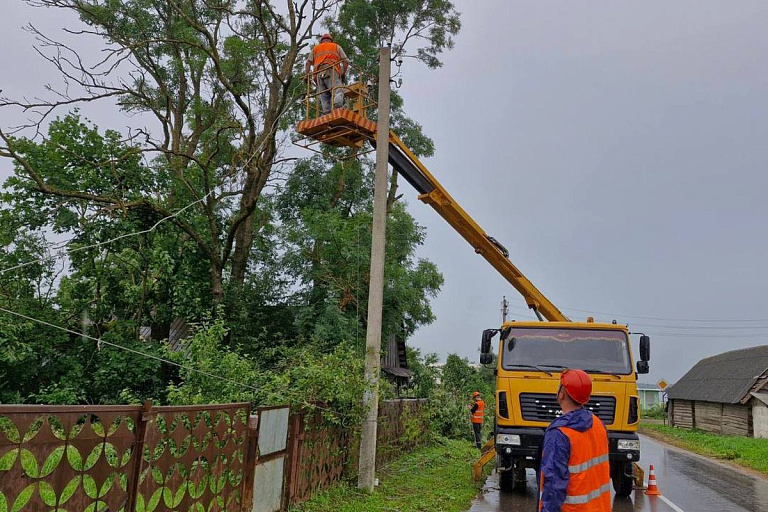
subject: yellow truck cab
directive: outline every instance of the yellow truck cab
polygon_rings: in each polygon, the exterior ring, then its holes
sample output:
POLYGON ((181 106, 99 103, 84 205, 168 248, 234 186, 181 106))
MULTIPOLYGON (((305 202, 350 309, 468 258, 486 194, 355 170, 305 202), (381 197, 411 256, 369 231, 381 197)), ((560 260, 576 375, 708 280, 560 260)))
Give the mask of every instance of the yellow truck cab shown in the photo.
POLYGON ((640 459, 640 443, 636 432, 639 420, 639 405, 635 374, 647 373, 650 348, 649 337, 642 336, 640 342, 640 360, 634 368, 629 332, 624 325, 593 323, 590 318, 588 322, 507 322, 499 329, 488 329, 483 332, 481 351, 481 363, 495 363, 496 381, 495 445, 501 490, 525 486, 525 468, 533 468, 538 471, 545 428, 562 413, 556 399, 562 369, 579 368, 589 373, 593 383, 592 397, 585 406, 601 419, 608 431, 611 476, 616 493, 623 497, 631 494, 633 481, 633 463, 640 459), (492 340, 497 333, 501 333, 494 358, 491 350, 492 340))

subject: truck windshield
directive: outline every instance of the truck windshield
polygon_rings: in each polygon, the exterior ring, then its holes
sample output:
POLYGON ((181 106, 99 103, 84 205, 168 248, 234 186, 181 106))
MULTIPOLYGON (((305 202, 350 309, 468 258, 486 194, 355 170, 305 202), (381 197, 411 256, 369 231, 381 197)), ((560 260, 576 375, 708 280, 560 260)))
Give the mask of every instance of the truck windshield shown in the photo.
POLYGON ((627 335, 621 331, 589 329, 512 328, 503 344, 502 367, 507 370, 520 370, 522 365, 535 365, 547 370, 566 368, 577 368, 615 374, 631 374, 627 335))

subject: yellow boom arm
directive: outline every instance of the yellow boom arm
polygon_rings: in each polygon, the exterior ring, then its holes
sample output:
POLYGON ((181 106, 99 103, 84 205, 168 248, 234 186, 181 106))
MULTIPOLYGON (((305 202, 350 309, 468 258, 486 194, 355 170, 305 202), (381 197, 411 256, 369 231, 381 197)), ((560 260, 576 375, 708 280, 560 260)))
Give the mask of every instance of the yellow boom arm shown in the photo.
POLYGON ((526 278, 523 274, 508 258, 508 251, 492 237, 487 234, 450 195, 394 132, 390 132, 389 163, 420 193, 419 199, 432 207, 483 257, 523 296, 529 307, 550 321, 570 321, 567 317, 526 278))
MULTIPOLYGON (((539 316, 551 321, 570 321, 567 317, 532 284, 508 258, 509 253, 497 240, 487 234, 458 204, 394 132, 390 131, 389 140, 388 159, 393 168, 411 184, 420 194, 419 199, 433 207, 441 216, 523 296, 527 304, 539 316)), ((305 119, 297 124, 298 133, 320 142, 335 146, 345 146, 360 147, 367 140, 375 145, 376 135, 376 123, 367 118, 362 106, 352 110, 341 108, 316 118, 305 119)), ((349 97, 360 98, 368 89, 357 84, 344 93, 349 97)))

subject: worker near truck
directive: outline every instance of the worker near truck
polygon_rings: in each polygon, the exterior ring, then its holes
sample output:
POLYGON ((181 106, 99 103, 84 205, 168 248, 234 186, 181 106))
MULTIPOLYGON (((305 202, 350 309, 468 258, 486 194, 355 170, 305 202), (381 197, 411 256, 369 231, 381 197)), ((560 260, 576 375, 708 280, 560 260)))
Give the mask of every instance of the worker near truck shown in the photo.
POLYGON ((539 511, 544 512, 611 512, 610 487, 609 446, 605 427, 599 418, 583 407, 589 400, 593 385, 588 374, 581 370, 567 369, 562 372, 557 397, 563 414, 552 422, 545 432, 539 479, 539 511))
POLYGON ((470 417, 473 429, 475 444, 478 449, 482 449, 481 436, 481 432, 484 419, 485 402, 482 399, 479 390, 472 393, 473 404, 469 405, 470 413, 471 417, 470 417))
POLYGON ((344 100, 344 92, 342 88, 348 67, 348 59, 342 47, 333 41, 332 35, 326 33, 320 38, 320 43, 313 47, 305 66, 305 71, 308 75, 312 67, 320 103, 321 114, 328 114, 332 108, 342 108, 344 100))

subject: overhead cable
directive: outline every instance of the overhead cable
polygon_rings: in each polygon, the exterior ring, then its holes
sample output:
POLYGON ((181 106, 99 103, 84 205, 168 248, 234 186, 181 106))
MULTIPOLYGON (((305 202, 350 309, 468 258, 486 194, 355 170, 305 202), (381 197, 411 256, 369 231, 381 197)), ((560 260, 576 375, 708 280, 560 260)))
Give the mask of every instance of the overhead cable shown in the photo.
POLYGON ((206 195, 175 212, 157 221, 154 225, 147 229, 135 232, 126 233, 105 241, 74 248, 67 251, 63 247, 68 247, 72 240, 59 247, 61 248, 53 255, 50 255, 34 260, 19 264, 0 270, 0 275, 6 274, 5 273, 48 260, 55 256, 62 258, 73 253, 107 245, 123 239, 149 233, 153 231, 162 223, 176 217, 196 204, 204 200, 214 192, 213 188, 206 195))

